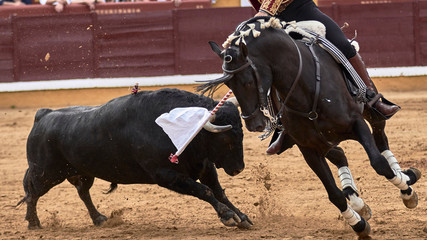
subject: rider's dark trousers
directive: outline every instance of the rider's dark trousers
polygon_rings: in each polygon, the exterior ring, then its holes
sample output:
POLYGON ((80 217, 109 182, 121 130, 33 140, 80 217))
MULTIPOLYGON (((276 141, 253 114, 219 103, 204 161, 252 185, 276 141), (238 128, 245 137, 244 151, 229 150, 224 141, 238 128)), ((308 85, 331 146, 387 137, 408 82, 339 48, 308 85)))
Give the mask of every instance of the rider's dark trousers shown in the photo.
POLYGON ((353 57, 356 55, 356 51, 338 25, 332 19, 322 12, 319 9, 313 1, 314 0, 294 0, 289 6, 277 16, 280 19, 286 21, 293 21, 316 20, 324 24, 326 28, 326 38, 331 42, 339 49, 340 49, 347 58, 348 59, 353 57))

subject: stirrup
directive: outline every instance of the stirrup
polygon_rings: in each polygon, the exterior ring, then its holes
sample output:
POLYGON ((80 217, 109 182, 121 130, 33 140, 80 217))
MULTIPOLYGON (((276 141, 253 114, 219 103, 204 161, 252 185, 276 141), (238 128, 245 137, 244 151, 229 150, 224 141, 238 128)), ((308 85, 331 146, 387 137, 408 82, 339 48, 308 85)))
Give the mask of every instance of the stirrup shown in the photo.
MULTIPOLYGON (((370 98, 368 102, 367 103, 367 105, 371 108, 375 108, 373 107, 375 103, 376 103, 382 98, 384 99, 382 94, 380 93, 376 94, 371 100, 370 98)), ((384 116, 383 113, 382 115, 384 116)))
POLYGON ((380 101, 387 105, 397 105, 383 97, 383 95, 379 93, 377 95, 368 102, 366 104, 368 107, 370 113, 370 117, 373 122, 379 122, 384 121, 389 119, 394 115, 390 116, 386 116, 375 108, 374 106, 376 102, 380 101))

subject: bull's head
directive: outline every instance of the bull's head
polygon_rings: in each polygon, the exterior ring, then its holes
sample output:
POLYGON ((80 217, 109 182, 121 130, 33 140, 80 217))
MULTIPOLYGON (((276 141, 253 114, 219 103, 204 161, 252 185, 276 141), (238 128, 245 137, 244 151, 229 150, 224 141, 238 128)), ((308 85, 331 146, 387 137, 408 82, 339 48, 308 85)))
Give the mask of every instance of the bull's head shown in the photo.
MULTIPOLYGON (((212 123, 213 122, 215 121, 215 116, 217 115, 213 115, 210 119, 204 126, 203 128, 208 131, 213 133, 217 133, 226 131, 231 129, 232 127, 232 125, 219 126, 212 123)), ((235 97, 227 99, 229 100, 226 101, 233 103, 237 108, 239 105, 235 97)))
POLYGON ((243 131, 238 109, 231 104, 225 103, 218 111, 214 120, 215 125, 223 126, 227 126, 228 130, 213 133, 208 135, 208 158, 215 164, 217 168, 223 168, 226 173, 232 176, 236 175, 244 170, 243 151, 243 131))

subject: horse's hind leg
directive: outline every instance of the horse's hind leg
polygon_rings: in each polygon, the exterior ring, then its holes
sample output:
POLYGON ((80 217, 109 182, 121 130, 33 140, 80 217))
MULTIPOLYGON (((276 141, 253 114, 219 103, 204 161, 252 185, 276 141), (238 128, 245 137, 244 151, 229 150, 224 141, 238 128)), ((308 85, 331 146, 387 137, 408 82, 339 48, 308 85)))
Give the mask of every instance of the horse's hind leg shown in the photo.
POLYGON ((352 209, 350 205, 348 205, 345 197, 343 192, 336 186, 335 181, 328 165, 324 157, 323 157, 318 153, 314 150, 307 148, 299 147, 306 161, 310 167, 316 174, 319 178, 323 184, 328 194, 330 201, 340 210, 342 215, 357 234, 362 237, 368 236, 370 232, 370 226, 368 222, 363 219, 359 214, 352 209))
POLYGON ((382 152, 389 149, 389 146, 388 139, 385 133, 385 129, 386 121, 378 121, 368 120, 371 126, 372 130, 372 134, 374 138, 374 140, 379 151, 382 152))
POLYGON ((384 132, 385 125, 385 121, 371 123, 373 133, 371 136, 369 129, 364 121, 358 121, 355 125, 356 129, 355 130, 359 141, 365 149, 368 154, 371 164, 377 173, 384 176, 397 187, 401 190, 401 196, 406 207, 411 208, 416 208, 418 201, 417 193, 409 186, 416 183, 421 178, 421 173, 418 169, 412 168, 402 171, 397 161, 390 150, 388 148, 388 143, 387 138, 384 132), (376 148, 372 147, 376 145, 376 148))
POLYGON ((340 179, 342 190, 346 198, 349 200, 351 208, 352 208, 360 215, 366 220, 370 219, 372 214, 370 208, 359 196, 358 190, 350 170, 348 166, 348 162, 344 152, 342 148, 336 146, 329 151, 326 155, 326 158, 335 165, 338 169, 338 174, 340 179))
POLYGON ((88 210, 90 216, 94 224, 94 225, 98 226, 105 222, 107 219, 107 217, 98 212, 93 203, 90 195, 89 190, 92 186, 94 181, 94 177, 90 177, 81 175, 71 177, 67 178, 68 181, 75 186, 78 192, 79 196, 86 206, 88 210))

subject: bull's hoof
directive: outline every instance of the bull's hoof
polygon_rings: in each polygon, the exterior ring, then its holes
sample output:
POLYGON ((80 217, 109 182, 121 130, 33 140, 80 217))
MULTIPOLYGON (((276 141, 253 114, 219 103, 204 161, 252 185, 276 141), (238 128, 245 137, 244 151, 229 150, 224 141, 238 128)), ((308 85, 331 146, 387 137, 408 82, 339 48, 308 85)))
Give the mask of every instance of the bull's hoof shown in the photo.
POLYGON ((411 194, 409 195, 401 193, 401 197, 405 206, 410 209, 417 207, 418 203, 418 196, 416 192, 412 189, 411 194))
POLYGON ((93 219, 93 222, 95 226, 100 226, 105 222, 107 221, 107 217, 101 214, 101 216, 100 214, 97 218, 93 219))
POLYGON ((356 211, 361 217, 367 221, 371 218, 372 214, 370 207, 365 203, 364 204, 364 205, 360 210, 356 211))
POLYGON ((253 223, 246 214, 241 213, 240 212, 239 217, 241 221, 242 222, 238 223, 237 227, 241 229, 248 229, 252 227, 253 225, 253 223))
POLYGON ((40 222, 31 223, 31 221, 28 225, 28 229, 30 230, 34 230, 41 229, 43 228, 40 223, 40 222))
POLYGON ((356 224, 356 225, 352 227, 353 229, 359 237, 359 239, 368 239, 369 237, 370 231, 371 233, 371 228, 369 223, 363 219, 361 221, 356 224))
POLYGON ((30 230, 34 230, 41 229, 44 227, 42 227, 40 222, 38 218, 39 217, 31 218, 27 218, 26 216, 26 220, 28 221, 28 229, 30 230))
POLYGON ((230 217, 230 213, 225 214, 225 216, 222 216, 220 220, 226 226, 231 227, 238 226, 239 223, 241 223, 241 219, 238 216, 238 215, 233 212, 232 211, 232 215, 230 217))
POLYGON ((253 223, 247 220, 245 220, 243 221, 239 223, 238 223, 237 227, 241 229, 250 229, 253 225, 253 223))

